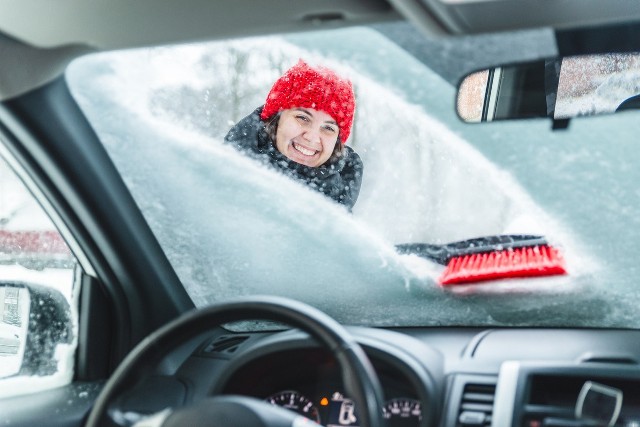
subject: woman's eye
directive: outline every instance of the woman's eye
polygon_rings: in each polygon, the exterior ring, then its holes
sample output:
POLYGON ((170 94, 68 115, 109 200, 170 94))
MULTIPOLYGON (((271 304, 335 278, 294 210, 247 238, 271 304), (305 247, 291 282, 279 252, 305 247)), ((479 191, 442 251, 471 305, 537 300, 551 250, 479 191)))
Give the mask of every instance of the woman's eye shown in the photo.
POLYGON ((324 129, 328 132, 332 133, 336 133, 337 131, 334 127, 330 126, 325 126, 324 129))
POLYGON ((297 115, 296 118, 306 122, 309 122, 310 121, 309 117, 308 117, 304 115, 297 115))

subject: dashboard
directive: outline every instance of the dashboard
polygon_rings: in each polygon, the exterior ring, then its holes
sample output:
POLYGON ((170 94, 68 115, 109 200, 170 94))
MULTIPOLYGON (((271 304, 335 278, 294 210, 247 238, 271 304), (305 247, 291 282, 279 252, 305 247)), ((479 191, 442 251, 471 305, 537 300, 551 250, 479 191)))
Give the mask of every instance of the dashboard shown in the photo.
MULTIPOLYGON (((583 329, 515 329, 419 328, 392 330, 352 327, 350 331, 363 347, 380 379, 385 401, 383 411, 389 427, 456 427, 475 426, 572 427, 602 425, 625 427, 640 427, 640 331, 583 329)), ((145 407, 149 412, 167 406, 169 401, 184 403, 219 394, 232 394, 249 396, 289 409, 326 427, 360 427, 358 409, 345 388, 339 367, 329 352, 319 348, 309 336, 297 330, 273 332, 233 332, 218 328, 175 352, 153 383, 145 386, 145 407)), ((131 408, 141 409, 140 400, 131 399, 131 408)))

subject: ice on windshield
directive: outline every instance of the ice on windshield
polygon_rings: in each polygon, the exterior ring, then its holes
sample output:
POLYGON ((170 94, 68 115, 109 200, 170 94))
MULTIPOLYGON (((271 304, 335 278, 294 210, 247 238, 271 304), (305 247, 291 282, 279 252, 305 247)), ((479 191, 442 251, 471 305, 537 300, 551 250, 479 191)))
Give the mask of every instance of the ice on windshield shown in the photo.
MULTIPOLYGON (((374 80, 373 72, 302 47, 293 39, 274 38, 98 55, 73 63, 68 75, 74 94, 91 120, 193 300, 198 306, 234 296, 253 294, 279 294, 307 301, 346 323, 396 326, 434 324, 561 324, 567 322, 565 309, 550 316, 543 308, 563 307, 571 301, 582 276, 596 269, 598 264, 577 246, 571 233, 534 201, 510 173, 502 169, 422 107, 408 103, 389 75, 383 85, 374 80), (241 155, 220 141, 231 125, 262 103, 274 79, 300 57, 323 63, 348 75, 354 81, 358 106, 351 145, 361 156, 365 165, 362 192, 352 214, 319 195, 241 155), (417 257, 397 254, 393 244, 416 242, 442 243, 479 236, 508 233, 542 233, 565 248, 572 277, 503 282, 498 291, 508 297, 482 296, 459 298, 442 289, 435 281, 443 267, 417 257)), ((430 98, 453 101, 455 89, 399 49, 368 30, 345 30, 343 40, 358 40, 358 49, 384 50, 386 59, 403 69, 430 91, 430 98)))

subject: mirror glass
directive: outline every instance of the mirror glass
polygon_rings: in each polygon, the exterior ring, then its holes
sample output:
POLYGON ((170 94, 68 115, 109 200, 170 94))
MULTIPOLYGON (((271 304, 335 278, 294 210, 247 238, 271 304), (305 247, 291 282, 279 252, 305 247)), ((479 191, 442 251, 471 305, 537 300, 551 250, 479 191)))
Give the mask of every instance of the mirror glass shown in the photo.
POLYGON ((558 120, 568 119, 573 117, 615 113, 624 110, 640 108, 640 53, 611 53, 605 54, 566 57, 498 67, 479 71, 465 77, 459 85, 457 99, 457 112, 461 119, 469 123, 499 120, 539 117, 546 117, 558 120))
POLYGON ((4 284, 0 284, 0 378, 4 378, 17 374, 20 370, 25 348, 28 325, 30 298, 29 292, 26 287, 4 284))

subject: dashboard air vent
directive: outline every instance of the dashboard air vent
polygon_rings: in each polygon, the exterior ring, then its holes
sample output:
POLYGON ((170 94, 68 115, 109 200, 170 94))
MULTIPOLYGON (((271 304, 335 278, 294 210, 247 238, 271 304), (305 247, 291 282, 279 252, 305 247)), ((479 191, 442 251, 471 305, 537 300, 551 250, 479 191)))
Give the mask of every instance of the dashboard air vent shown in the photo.
POLYGON ((222 354, 230 354, 236 351, 240 346, 244 342, 250 337, 248 336, 221 336, 210 342, 203 348, 202 353, 209 356, 217 355, 222 354))
POLYGON ((457 426, 461 427, 466 426, 476 426, 487 427, 491 425, 494 399, 496 386, 492 384, 474 384, 470 383, 465 385, 462 396, 458 416, 457 426))

